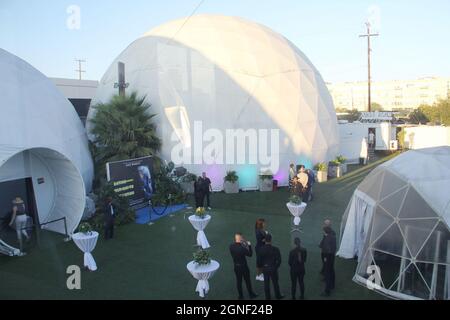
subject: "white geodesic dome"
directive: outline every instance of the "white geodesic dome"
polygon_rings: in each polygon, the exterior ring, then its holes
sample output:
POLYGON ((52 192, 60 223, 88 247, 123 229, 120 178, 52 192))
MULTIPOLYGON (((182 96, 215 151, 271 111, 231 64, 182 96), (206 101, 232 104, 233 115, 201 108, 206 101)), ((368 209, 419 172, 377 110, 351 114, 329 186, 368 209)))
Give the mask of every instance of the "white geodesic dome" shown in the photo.
MULTIPOLYGON (((253 189, 258 185, 258 173, 269 166, 264 157, 268 152, 280 159, 277 167, 272 172, 281 185, 287 185, 289 163, 304 164, 311 168, 315 163, 332 159, 337 155, 339 139, 335 112, 331 96, 320 74, 304 54, 286 38, 264 26, 240 18, 215 15, 198 15, 190 18, 173 21, 157 27, 132 43, 114 61, 101 80, 93 103, 106 102, 118 91, 114 86, 117 81, 117 62, 125 62, 127 92, 137 91, 139 95, 146 96, 148 102, 152 104, 152 112, 156 113, 159 133, 163 141, 161 155, 163 159, 174 161, 176 165, 183 165, 190 171, 198 174, 205 170, 212 179, 214 189, 221 189, 226 170, 237 170, 241 188, 253 189), (230 164, 225 157, 233 154, 225 140, 228 129, 235 130, 240 129, 247 130, 247 152, 234 151, 236 161, 230 164), (219 144, 220 151, 212 154, 213 161, 205 161, 201 154, 212 150, 205 147, 218 135, 224 138, 219 144), (190 152, 189 161, 177 160, 173 151, 180 142, 183 146, 184 155, 190 152), (252 139, 267 143, 254 150, 249 148, 252 139), (271 129, 279 129, 279 136, 271 140, 271 129), (245 160, 237 161, 237 154, 245 154, 245 160), (195 133, 204 132, 202 148, 202 137, 195 133), (201 128, 194 124, 201 120, 201 128), (272 142, 278 145, 279 149, 272 147, 272 142), (251 157, 259 159, 255 164, 251 157)), ((88 119, 92 118, 96 110, 91 108, 88 119)), ((90 125, 89 120, 87 126, 89 133, 90 125)))
POLYGON ((365 285, 369 276, 372 283, 376 276, 381 280, 375 290, 395 298, 408 299, 449 299, 450 277, 450 147, 436 147, 406 152, 374 169, 357 188, 345 212, 341 229, 341 242, 338 255, 344 258, 352 258, 358 255, 358 265, 354 280, 365 285), (377 266, 379 271, 375 272, 373 266, 377 266))
MULTIPOLYGON (((26 62, 4 50, 0 49, 0 67, 2 78, 0 86, 0 183, 20 179, 31 178, 32 180, 39 221, 43 223, 64 217, 67 219, 67 232, 71 234, 77 226, 82 216, 85 204, 85 194, 91 187, 93 176, 93 165, 88 146, 88 141, 84 128, 73 107, 49 79, 26 62)), ((62 233, 66 232, 63 221, 46 225, 45 228, 62 233)))

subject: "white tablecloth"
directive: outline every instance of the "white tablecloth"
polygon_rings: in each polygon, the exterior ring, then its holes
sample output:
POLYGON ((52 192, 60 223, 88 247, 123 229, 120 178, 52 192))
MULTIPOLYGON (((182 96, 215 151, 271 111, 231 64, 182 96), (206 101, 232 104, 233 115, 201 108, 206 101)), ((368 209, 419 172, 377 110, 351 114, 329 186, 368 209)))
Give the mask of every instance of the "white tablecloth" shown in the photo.
POLYGON ((210 215, 206 215, 203 219, 198 217, 199 216, 191 215, 188 219, 194 228, 198 231, 197 236, 197 244, 203 248, 204 249, 206 249, 210 247, 208 241, 204 232, 204 230, 210 221, 211 220, 211 216, 210 215))
POLYGON ((77 247, 84 252, 84 266, 88 268, 89 270, 93 271, 97 270, 97 266, 95 261, 91 253, 94 249, 96 245, 98 239, 99 233, 94 231, 88 234, 80 233, 72 234, 72 238, 77 247))
POLYGON ((208 280, 212 277, 219 268, 220 264, 215 260, 211 260, 211 263, 207 265, 199 265, 193 261, 192 261, 187 264, 187 268, 194 278, 198 280, 198 283, 196 288, 196 292, 198 292, 200 297, 204 297, 209 291, 209 284, 208 280))
POLYGON ((302 203, 298 205, 288 202, 286 205, 291 214, 294 216, 294 224, 299 226, 301 219, 300 217, 306 208, 307 204, 303 202, 302 203))

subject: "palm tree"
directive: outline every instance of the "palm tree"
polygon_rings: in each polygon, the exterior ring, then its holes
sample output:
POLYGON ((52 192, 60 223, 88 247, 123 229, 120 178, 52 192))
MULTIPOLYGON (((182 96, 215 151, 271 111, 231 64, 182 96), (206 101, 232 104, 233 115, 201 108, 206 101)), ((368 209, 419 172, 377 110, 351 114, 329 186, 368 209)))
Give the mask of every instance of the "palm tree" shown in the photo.
POLYGON ((94 137, 92 148, 96 165, 97 179, 104 177, 106 162, 116 161, 153 155, 154 157, 161 147, 161 140, 156 134, 156 127, 152 120, 156 115, 148 112, 151 105, 145 102, 145 97, 138 97, 137 93, 133 91, 130 95, 122 96, 117 95, 113 97, 109 103, 100 103, 94 106, 96 113, 92 120, 92 128, 91 133, 94 137))

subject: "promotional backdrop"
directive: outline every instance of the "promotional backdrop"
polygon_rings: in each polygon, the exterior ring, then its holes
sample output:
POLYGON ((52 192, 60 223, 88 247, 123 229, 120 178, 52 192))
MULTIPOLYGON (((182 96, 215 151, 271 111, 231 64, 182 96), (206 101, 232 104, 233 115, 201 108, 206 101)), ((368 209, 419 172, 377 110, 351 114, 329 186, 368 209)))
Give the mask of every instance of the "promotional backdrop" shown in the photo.
POLYGON ((134 208, 140 208, 146 206, 152 195, 155 191, 155 185, 153 181, 153 158, 150 156, 141 158, 106 163, 107 178, 114 186, 115 190, 120 196, 128 198, 130 206, 134 208))

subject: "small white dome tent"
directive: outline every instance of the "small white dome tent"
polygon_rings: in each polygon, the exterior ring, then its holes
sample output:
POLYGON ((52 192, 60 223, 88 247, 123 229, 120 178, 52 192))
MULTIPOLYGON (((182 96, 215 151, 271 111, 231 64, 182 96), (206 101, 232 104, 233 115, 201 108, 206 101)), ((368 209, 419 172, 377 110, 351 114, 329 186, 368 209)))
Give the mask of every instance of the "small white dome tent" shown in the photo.
POLYGON ((403 299, 449 299, 450 279, 450 147, 437 147, 406 152, 374 169, 356 189, 344 215, 341 227, 341 240, 338 256, 345 258, 352 258, 358 255, 358 264, 354 279, 358 283, 369 286, 379 292, 394 298, 403 299))
MULTIPOLYGON (((269 167, 268 162, 280 161, 271 170, 280 185, 288 185, 288 169, 291 162, 311 167, 318 162, 332 160, 338 153, 339 135, 333 101, 319 72, 304 54, 286 38, 264 26, 241 18, 218 15, 203 14, 168 22, 155 28, 129 45, 115 60, 100 81, 93 103, 108 102, 117 91, 114 85, 117 81, 117 62, 124 62, 126 81, 129 85, 127 92, 136 91, 152 104, 151 112, 157 114, 159 135, 162 139, 161 157, 184 166, 190 171, 198 174, 206 170, 215 190, 222 189, 224 176, 229 169, 237 171, 240 187, 244 189, 256 189, 258 184, 258 173, 269 167), (238 130, 247 135, 242 140, 246 147, 245 151, 228 148, 233 136, 228 132, 238 130), (189 154, 187 162, 172 153, 181 142, 184 155, 189 154), (223 146, 219 152, 211 152, 210 161, 203 156, 211 150, 212 143, 223 146), (228 161, 230 155, 247 159, 228 161), (272 138, 272 130, 278 130, 280 136, 272 138), (272 159, 266 159, 269 149, 272 159), (220 135, 224 139, 214 139, 220 135)), ((88 117, 87 128, 89 134, 90 124, 96 109, 91 108, 88 117)))
MULTIPOLYGON (((20 179, 31 179, 36 207, 40 224, 66 217, 67 233, 72 233, 79 224, 84 209, 86 192, 90 191, 93 175, 93 165, 89 150, 87 137, 82 124, 70 102, 64 97, 49 79, 26 62, 0 48, 0 68, 2 76, 0 87, 0 184, 20 179)), ((65 234, 64 222, 48 224, 42 228, 65 234)), ((10 205, 12 199, 3 199, 10 205)))

